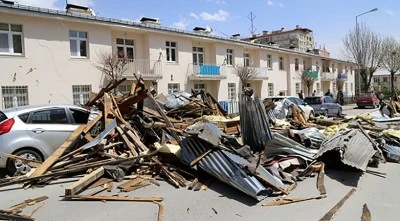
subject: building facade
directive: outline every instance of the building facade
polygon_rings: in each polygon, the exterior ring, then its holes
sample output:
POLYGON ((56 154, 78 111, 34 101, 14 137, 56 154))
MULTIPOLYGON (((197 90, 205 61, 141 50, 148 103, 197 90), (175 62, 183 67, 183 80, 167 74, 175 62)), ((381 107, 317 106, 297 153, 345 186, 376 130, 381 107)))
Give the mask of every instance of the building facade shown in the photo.
POLYGON ((276 95, 295 95, 301 90, 306 91, 300 75, 305 70, 317 73, 313 89, 321 94, 330 89, 335 92, 335 81, 338 77, 345 78, 344 92, 349 96, 354 95, 354 74, 351 63, 308 53, 244 41, 239 39, 225 38, 211 35, 207 32, 192 32, 168 28, 151 19, 144 19, 140 23, 93 16, 86 13, 59 11, 13 4, 0 3, 0 65, 1 69, 0 82, 1 108, 50 103, 71 103, 80 104, 85 102, 92 92, 98 92, 109 80, 96 68, 101 54, 116 53, 129 59, 127 71, 123 74, 128 80, 119 87, 121 92, 127 92, 134 80, 133 73, 139 73, 147 85, 153 87, 160 93, 166 94, 181 91, 189 92, 204 89, 220 101, 236 100, 242 87, 239 79, 235 74, 235 66, 248 66, 257 70, 257 74, 247 86, 253 88, 256 96, 263 98, 276 95))
MULTIPOLYGON (((389 71, 382 69, 378 69, 373 75, 373 77, 371 81, 371 87, 374 91, 378 91, 384 93, 390 93, 391 91, 391 81, 392 83, 390 72, 387 72, 389 71)), ((397 74, 395 74, 393 79, 394 87, 396 90, 400 89, 400 76, 397 74)))

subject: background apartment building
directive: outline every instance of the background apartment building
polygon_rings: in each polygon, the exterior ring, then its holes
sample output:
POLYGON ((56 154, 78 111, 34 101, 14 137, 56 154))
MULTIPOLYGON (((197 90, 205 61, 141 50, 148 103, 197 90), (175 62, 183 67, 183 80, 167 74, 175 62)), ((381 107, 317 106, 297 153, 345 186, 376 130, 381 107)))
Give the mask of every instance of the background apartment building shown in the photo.
POLYGON ((92 92, 98 92, 108 81, 96 67, 101 53, 116 53, 129 59, 128 69, 123 76, 129 79, 119 87, 121 93, 130 90, 131 83, 135 80, 132 73, 140 73, 148 86, 152 86, 160 93, 166 94, 181 91, 197 91, 203 89, 210 93, 219 101, 236 100, 242 86, 234 71, 236 65, 252 67, 257 70, 257 74, 247 86, 253 88, 256 96, 263 98, 276 95, 295 95, 305 87, 301 80, 302 71, 307 70, 315 73, 316 80, 312 88, 321 94, 329 89, 336 92, 335 81, 339 76, 346 79, 344 92, 350 96, 354 94, 354 75, 350 63, 309 53, 249 42, 238 39, 213 36, 199 28, 192 32, 163 27, 156 19, 144 18, 140 23, 93 16, 88 8, 69 5, 65 11, 38 8, 0 2, 0 62, 1 70, 0 81, 2 102, 1 108, 16 106, 49 103, 73 103, 78 104, 86 101, 92 92))

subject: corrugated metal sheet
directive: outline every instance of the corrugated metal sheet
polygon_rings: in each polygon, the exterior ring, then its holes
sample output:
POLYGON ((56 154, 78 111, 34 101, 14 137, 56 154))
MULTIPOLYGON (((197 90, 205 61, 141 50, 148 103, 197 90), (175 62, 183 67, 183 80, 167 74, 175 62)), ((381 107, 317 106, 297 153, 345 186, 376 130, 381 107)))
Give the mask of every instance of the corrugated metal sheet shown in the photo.
MULTIPOLYGON (((198 166, 211 175, 252 197, 258 200, 262 200, 272 193, 272 190, 262 185, 255 177, 247 175, 235 162, 228 157, 220 150, 215 150, 204 157, 199 161, 198 166)), ((181 161, 188 165, 196 158, 209 149, 213 148, 212 145, 193 137, 187 137, 180 144, 182 149, 181 152, 181 161)))
POLYGON ((312 161, 315 159, 315 155, 316 151, 307 148, 293 140, 278 133, 274 133, 274 138, 267 143, 264 151, 267 157, 273 157, 277 155, 279 155, 298 156, 307 161, 312 161))
POLYGON ((268 120, 264 106, 259 98, 252 99, 243 93, 240 97, 240 122, 241 132, 244 143, 250 146, 253 151, 260 151, 264 150, 266 143, 273 138, 269 125, 268 120))
POLYGON ((376 152, 372 143, 368 139, 359 129, 353 129, 342 132, 337 133, 335 136, 323 143, 318 153, 317 152, 317 157, 320 157, 330 151, 336 151, 340 154, 340 158, 343 164, 365 171, 369 161, 376 152))
POLYGON ((383 148, 383 152, 385 153, 386 157, 390 159, 391 161, 400 162, 400 147, 392 145, 386 144, 385 144, 383 148))

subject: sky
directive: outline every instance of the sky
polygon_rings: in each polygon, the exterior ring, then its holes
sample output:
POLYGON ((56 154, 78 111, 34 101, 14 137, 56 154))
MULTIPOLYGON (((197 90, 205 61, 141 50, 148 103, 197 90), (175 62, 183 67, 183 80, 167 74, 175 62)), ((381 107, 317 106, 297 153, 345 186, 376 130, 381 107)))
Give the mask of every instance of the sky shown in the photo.
MULTIPOLYGON (((253 23, 256 33, 260 33, 264 30, 271 31, 283 28, 292 30, 296 25, 313 30, 316 47, 325 47, 331 53, 331 57, 345 59, 342 40, 349 31, 355 27, 356 16, 377 7, 379 10, 358 17, 358 22, 363 22, 372 29, 383 36, 393 36, 400 41, 400 5, 397 0, 265 0, 144 0, 68 0, 68 3, 91 7, 98 16, 137 21, 143 16, 160 19, 162 26, 191 30, 195 27, 211 27, 214 35, 229 37, 234 34, 239 34, 243 37, 250 37, 251 22, 249 18, 251 11, 255 16, 253 23)), ((47 8, 64 9, 66 0, 20 0, 16 3, 47 8)))

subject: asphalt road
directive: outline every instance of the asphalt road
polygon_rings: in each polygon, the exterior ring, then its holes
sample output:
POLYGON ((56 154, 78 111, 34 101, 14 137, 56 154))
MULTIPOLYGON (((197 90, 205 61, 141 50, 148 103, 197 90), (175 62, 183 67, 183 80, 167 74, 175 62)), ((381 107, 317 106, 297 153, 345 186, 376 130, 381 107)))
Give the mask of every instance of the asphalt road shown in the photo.
MULTIPOLYGON (((164 220, 253 220, 286 220, 307 221, 319 220, 343 197, 353 188, 357 188, 355 192, 338 212, 333 220, 360 220, 363 204, 367 204, 372 216, 372 220, 399 221, 400 213, 400 193, 397 188, 400 184, 400 165, 392 163, 380 164, 378 168, 371 168, 374 170, 387 173, 387 177, 383 178, 373 175, 327 169, 325 179, 325 185, 327 192, 327 198, 274 207, 263 207, 253 199, 218 181, 213 182, 208 190, 192 191, 183 188, 177 189, 166 183, 161 182, 161 187, 153 185, 128 193, 119 193, 114 189, 112 193, 103 192, 102 195, 111 195, 116 194, 133 196, 164 197, 164 220)), ((20 185, 0 188, 0 208, 4 209, 30 198, 34 198, 45 195, 49 197, 44 206, 37 211, 33 216, 37 220, 139 220, 157 220, 158 205, 152 203, 118 202, 65 201, 60 196, 64 194, 64 188, 79 178, 58 180, 43 188, 28 189, 24 190, 20 185)), ((316 177, 301 181, 289 197, 315 197, 319 194, 316 188, 316 177)), ((350 115, 364 112, 369 110, 349 108, 344 108, 345 113, 350 115)), ((34 207, 23 210, 23 214, 30 214, 34 207)), ((81 194, 93 192, 95 190, 89 190, 81 194)), ((269 197, 266 202, 275 198, 269 197)))

